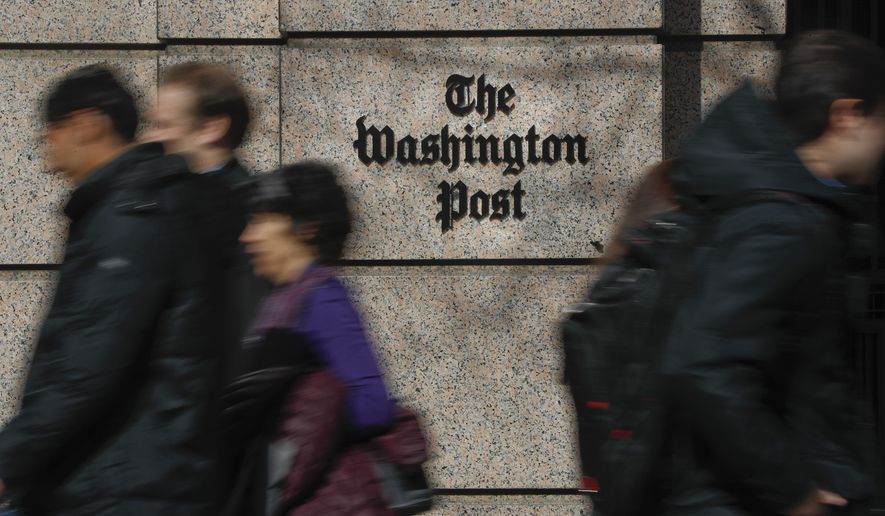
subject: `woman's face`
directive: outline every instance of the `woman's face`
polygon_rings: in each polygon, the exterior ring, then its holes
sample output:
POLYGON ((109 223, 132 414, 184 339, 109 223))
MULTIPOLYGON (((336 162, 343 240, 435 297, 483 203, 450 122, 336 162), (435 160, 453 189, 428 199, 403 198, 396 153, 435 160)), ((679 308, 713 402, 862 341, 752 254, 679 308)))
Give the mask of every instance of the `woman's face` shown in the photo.
POLYGON ((246 252, 250 255, 253 269, 257 275, 276 284, 280 284, 295 279, 287 277, 293 269, 292 265, 305 257, 308 252, 307 246, 298 238, 291 218, 285 215, 274 213, 255 213, 250 216, 249 222, 239 240, 245 245, 246 252))

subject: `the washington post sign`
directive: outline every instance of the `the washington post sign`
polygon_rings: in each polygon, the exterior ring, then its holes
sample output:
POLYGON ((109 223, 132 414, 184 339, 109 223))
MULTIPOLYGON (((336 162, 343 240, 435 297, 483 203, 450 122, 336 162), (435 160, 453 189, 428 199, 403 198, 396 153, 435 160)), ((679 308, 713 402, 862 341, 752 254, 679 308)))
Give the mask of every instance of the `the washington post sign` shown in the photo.
POLYGON ((437 132, 416 136, 399 134, 388 124, 378 127, 381 122, 369 120, 364 116, 356 120, 356 138, 353 145, 360 161, 366 165, 396 163, 415 166, 434 166, 440 163, 447 168, 448 177, 442 179, 433 195, 438 205, 436 219, 443 234, 454 229, 456 222, 467 217, 476 220, 502 221, 508 219, 523 220, 531 211, 529 197, 518 177, 527 168, 541 164, 552 165, 563 160, 570 164, 587 165, 590 161, 587 137, 581 134, 541 135, 534 124, 520 134, 500 135, 479 133, 469 117, 475 117, 489 125, 497 116, 507 116, 520 107, 516 101, 516 91, 510 83, 498 87, 488 82, 485 76, 451 74, 439 96, 451 114, 466 121, 460 130, 453 130, 447 123, 437 132), (489 168, 491 173, 501 173, 505 178, 513 178, 493 193, 473 188, 456 177, 461 163, 489 168))

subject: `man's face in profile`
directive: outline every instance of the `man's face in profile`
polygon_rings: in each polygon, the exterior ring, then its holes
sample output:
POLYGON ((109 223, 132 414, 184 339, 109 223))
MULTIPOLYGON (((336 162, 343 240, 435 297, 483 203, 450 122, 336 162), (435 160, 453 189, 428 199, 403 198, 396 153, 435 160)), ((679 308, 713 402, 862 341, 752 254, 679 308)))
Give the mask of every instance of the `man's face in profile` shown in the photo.
POLYGON ((864 184, 874 184, 877 179, 877 175, 885 155, 885 109, 881 108, 865 118, 865 123, 859 128, 858 135, 857 154, 860 161, 859 165, 864 184))
POLYGON ((875 183, 885 152, 885 107, 880 106, 871 113, 863 114, 857 108, 850 114, 843 115, 837 119, 837 115, 831 115, 831 127, 835 127, 832 132, 835 143, 833 149, 836 166, 843 176, 850 179, 851 183, 861 185, 870 185, 875 183))
POLYGON ((47 122, 43 133, 43 137, 46 163, 51 172, 64 173, 67 167, 65 163, 65 159, 74 148, 70 126, 70 118, 64 118, 57 121, 47 122))
POLYGON ((195 98, 192 92, 184 86, 172 84, 159 87, 157 105, 152 109, 149 115, 153 126, 144 137, 145 141, 162 142, 166 152, 170 154, 178 154, 186 157, 193 156, 201 144, 201 125, 194 113, 195 98))
POLYGON ((58 120, 46 123, 43 133, 43 140, 46 163, 50 172, 63 174, 77 183, 80 179, 84 163, 88 163, 88 143, 101 131, 100 124, 110 122, 103 120, 104 116, 92 110, 82 110, 70 114, 58 120))

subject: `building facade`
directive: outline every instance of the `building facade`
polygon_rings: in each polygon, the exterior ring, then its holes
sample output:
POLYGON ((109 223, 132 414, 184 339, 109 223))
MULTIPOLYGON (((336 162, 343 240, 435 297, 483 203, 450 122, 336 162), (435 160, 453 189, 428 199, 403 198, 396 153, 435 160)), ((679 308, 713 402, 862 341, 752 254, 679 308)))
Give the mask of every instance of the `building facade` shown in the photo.
POLYGON ((338 163, 355 211, 355 228, 341 268, 359 303, 396 397, 422 414, 432 449, 426 472, 440 494, 433 514, 589 514, 589 502, 576 492, 579 482, 574 423, 567 390, 560 382, 560 345, 557 329, 561 308, 583 297, 630 189, 646 168, 677 152, 679 141, 714 103, 747 76, 766 88, 777 61, 776 47, 786 30, 786 0, 453 0, 442 2, 411 0, 5 0, 0 9, 0 245, 0 423, 15 414, 35 334, 54 287, 54 267, 61 260, 65 225, 59 209, 68 191, 61 180, 47 173, 39 143, 40 102, 48 85, 66 71, 98 61, 116 66, 145 107, 153 101, 162 69, 185 60, 204 60, 229 65, 243 81, 255 110, 255 121, 242 160, 257 173, 303 158, 323 159, 338 163))

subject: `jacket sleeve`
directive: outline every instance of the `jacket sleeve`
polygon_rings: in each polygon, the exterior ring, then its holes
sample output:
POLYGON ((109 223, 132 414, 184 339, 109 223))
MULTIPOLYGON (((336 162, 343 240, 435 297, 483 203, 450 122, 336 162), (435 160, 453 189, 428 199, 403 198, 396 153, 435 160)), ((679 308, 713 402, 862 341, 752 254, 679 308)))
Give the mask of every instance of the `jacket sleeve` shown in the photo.
POLYGON ((675 402, 696 438, 712 455, 712 465, 732 484, 771 511, 781 512, 797 504, 811 493, 813 484, 786 419, 769 397, 770 381, 780 373, 775 366, 783 345, 781 330, 786 316, 796 302, 798 285, 814 273, 815 242, 812 231, 803 229, 802 219, 796 210, 805 208, 782 203, 768 203, 738 210, 721 220, 706 261, 701 259, 694 293, 680 309, 668 342, 665 364, 675 402))
POLYGON ((349 422, 357 437, 389 427, 393 423, 394 405, 388 394, 375 356, 361 321, 343 286, 334 279, 321 287, 314 293, 304 314, 304 328, 308 336, 315 345, 324 362, 335 377, 345 384, 347 392, 347 409, 349 422))
POLYGON ((126 223, 121 227, 102 227, 102 234, 96 236, 95 254, 88 257, 86 266, 73 271, 63 266, 54 301, 41 332, 25 391, 20 413, 0 432, 0 477, 14 493, 17 487, 26 487, 63 458, 70 447, 81 445, 91 427, 107 423, 108 408, 126 394, 125 386, 145 345, 150 339, 165 300, 169 278, 166 272, 168 249, 164 249, 161 230, 126 223))

